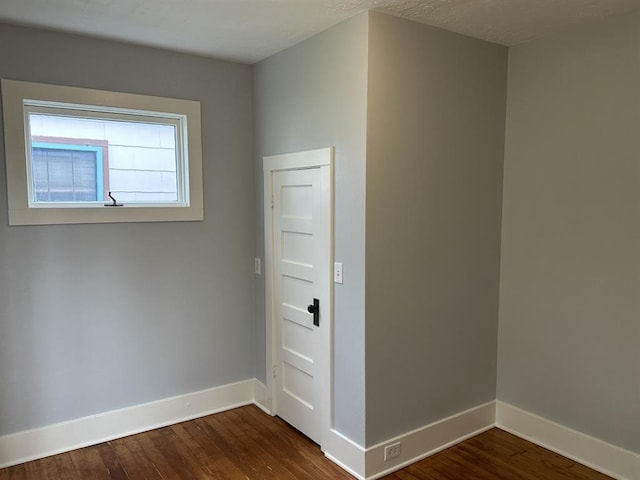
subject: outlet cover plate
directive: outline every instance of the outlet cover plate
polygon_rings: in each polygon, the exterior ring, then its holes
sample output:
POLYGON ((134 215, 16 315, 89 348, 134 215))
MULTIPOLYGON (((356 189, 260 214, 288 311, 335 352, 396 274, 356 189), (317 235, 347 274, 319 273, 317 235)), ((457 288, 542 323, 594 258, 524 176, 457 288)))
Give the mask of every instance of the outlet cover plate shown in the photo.
POLYGON ((388 461, 394 458, 396 458, 400 456, 401 452, 401 442, 398 442, 388 445, 384 448, 384 461, 388 461))

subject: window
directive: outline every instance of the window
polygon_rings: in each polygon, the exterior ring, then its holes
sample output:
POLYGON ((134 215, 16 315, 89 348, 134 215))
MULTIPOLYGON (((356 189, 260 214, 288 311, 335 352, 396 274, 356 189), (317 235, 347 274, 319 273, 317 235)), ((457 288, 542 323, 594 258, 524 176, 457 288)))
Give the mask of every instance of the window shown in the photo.
MULTIPOLYGON (((96 170, 94 179, 98 182, 98 174, 103 185, 96 188, 104 193, 90 198, 68 196, 66 200, 55 198, 38 198, 33 190, 29 196, 32 207, 44 206, 40 202, 100 202, 109 201, 109 191, 120 202, 124 202, 128 205, 139 204, 185 204, 183 197, 186 190, 179 188, 178 177, 182 156, 175 138, 180 136, 181 125, 178 119, 164 118, 164 123, 157 118, 129 121, 130 114, 118 112, 115 119, 105 119, 91 111, 81 112, 83 116, 77 116, 77 111, 57 113, 60 109, 55 109, 27 104, 26 109, 31 148, 26 151, 31 159, 29 164, 34 182, 36 174, 35 166, 36 140, 46 138, 53 148, 65 150, 68 143, 78 144, 70 149, 77 150, 99 144, 106 147, 105 155, 111 159, 110 167, 96 170), (56 139, 55 135, 66 135, 56 139)), ((69 154, 69 166, 57 165, 57 172, 68 175, 66 182, 71 184, 72 164, 69 154)))
POLYGON ((201 164, 200 111, 198 102, 4 80, 2 86, 9 207, 9 222, 13 225, 63 223, 203 220, 201 164))

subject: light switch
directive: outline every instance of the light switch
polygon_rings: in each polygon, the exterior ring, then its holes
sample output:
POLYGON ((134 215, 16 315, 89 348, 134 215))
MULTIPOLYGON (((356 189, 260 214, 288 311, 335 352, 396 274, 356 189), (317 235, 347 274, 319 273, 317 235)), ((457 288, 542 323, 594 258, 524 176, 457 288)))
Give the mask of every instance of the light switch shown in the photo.
POLYGON ((342 284, 343 282, 343 264, 335 261, 334 266, 334 282, 337 283, 342 284))

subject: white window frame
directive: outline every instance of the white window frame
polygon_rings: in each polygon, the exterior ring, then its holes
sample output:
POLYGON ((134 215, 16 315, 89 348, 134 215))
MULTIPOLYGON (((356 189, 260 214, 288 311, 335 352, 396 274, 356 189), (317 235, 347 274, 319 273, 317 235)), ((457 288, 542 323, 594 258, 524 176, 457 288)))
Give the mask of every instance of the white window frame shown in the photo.
POLYGON ((44 84, 2 79, 2 97, 8 201, 9 225, 20 225, 133 222, 203 221, 203 195, 200 103, 194 101, 44 84), (81 106, 83 115, 90 108, 99 116, 110 116, 113 109, 123 109, 142 118, 156 117, 160 118, 173 117, 179 122, 184 122, 180 130, 183 134, 176 142, 178 153, 177 176, 180 183, 178 202, 164 204, 126 203, 120 207, 104 207, 105 202, 52 204, 37 203, 31 202, 30 174, 30 134, 28 130, 28 112, 33 110, 33 105, 72 110, 81 106))

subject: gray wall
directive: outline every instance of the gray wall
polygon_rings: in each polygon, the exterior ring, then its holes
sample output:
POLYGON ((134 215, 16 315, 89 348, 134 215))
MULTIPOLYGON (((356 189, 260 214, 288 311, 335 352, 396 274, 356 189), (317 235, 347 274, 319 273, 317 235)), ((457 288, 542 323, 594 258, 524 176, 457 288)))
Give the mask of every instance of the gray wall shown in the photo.
MULTIPOLYGON (((334 424, 336 429, 358 443, 364 443, 364 199, 367 49, 367 15, 363 14, 265 60, 254 66, 255 153, 256 217, 262 219, 262 157, 266 155, 335 146, 335 230, 334 235, 335 259, 344 263, 344 285, 335 285, 334 334, 334 424)), ((258 377, 264 381, 265 364, 264 279, 261 275, 256 283, 256 370, 258 377)), ((257 256, 264 258, 263 224, 259 222, 255 240, 257 256)))
POLYGON ((253 174, 251 128, 251 68, 246 66, 76 36, 0 25, 0 77, 6 78, 199 100, 202 106, 205 202, 205 222, 185 223, 129 224, 8 227, 3 143, 0 147, 0 401, 0 435, 254 377, 253 376, 252 250, 253 246, 253 174))
POLYGON ((367 205, 366 226, 366 411, 367 445, 371 445, 495 398, 501 206, 507 61, 506 48, 390 16, 372 13, 370 23, 367 165, 366 180, 367 205))
POLYGON ((640 133, 640 13, 634 13, 510 50, 507 128, 505 160, 499 348, 498 399, 633 451, 640 452, 640 133))

